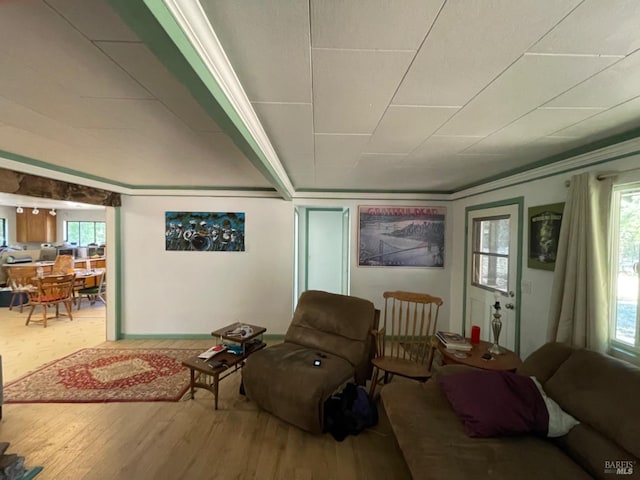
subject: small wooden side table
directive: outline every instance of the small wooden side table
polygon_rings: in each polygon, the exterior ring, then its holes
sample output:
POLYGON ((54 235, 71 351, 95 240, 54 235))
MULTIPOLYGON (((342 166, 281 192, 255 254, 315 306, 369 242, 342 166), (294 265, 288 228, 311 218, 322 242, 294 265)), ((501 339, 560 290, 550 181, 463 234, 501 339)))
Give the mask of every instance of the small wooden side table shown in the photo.
POLYGON ((266 328, 253 325, 249 325, 252 329, 253 333, 245 337, 235 337, 229 336, 226 334, 240 325, 247 325, 249 324, 233 324, 212 332, 212 335, 221 339, 225 339, 242 345, 242 353, 234 354, 227 350, 217 354, 207 360, 201 359, 197 356, 192 357, 183 361, 182 365, 188 367, 190 371, 190 389, 191 399, 194 399, 195 387, 206 389, 213 393, 215 409, 218 410, 218 390, 219 382, 224 378, 238 371, 244 364, 244 362, 248 356, 266 346, 260 337, 266 330, 266 328), (211 383, 207 383, 200 381, 200 376, 203 374, 211 378, 211 383), (224 366, 212 367, 212 363, 218 361, 224 361, 224 366), (196 379, 196 372, 199 373, 196 379))
POLYGON ((522 363, 519 357, 512 351, 502 347, 503 353, 499 355, 492 355, 490 360, 483 359, 481 355, 486 354, 493 343, 480 340, 480 343, 473 345, 471 351, 467 352, 454 351, 446 349, 442 343, 438 342, 437 348, 441 355, 443 365, 452 364, 459 364, 487 370, 492 370, 515 371, 522 363))

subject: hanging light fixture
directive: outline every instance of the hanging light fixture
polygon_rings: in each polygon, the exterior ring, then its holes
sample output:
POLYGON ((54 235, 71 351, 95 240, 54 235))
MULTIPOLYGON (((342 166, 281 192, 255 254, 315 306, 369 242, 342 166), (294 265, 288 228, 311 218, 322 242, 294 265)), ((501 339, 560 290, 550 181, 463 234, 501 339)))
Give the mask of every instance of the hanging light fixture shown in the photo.
POLYGON ((34 207, 32 211, 32 214, 35 215, 39 214, 39 209, 36 207, 34 207))
POLYGON ((55 209, 52 208, 49 212, 50 215, 52 216, 56 216, 56 212, 55 209))
POLYGON ((16 209, 16 213, 21 214, 22 214, 24 210, 23 209, 21 206, 18 206, 16 209))

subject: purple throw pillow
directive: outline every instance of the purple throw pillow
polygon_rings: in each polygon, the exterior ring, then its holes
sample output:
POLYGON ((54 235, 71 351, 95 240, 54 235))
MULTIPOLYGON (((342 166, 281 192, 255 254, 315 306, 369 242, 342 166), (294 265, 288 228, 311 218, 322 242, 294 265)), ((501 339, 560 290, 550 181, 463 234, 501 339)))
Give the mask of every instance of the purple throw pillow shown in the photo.
POLYGON ((454 410, 463 422, 465 431, 470 437, 491 437, 505 435, 515 435, 532 433, 546 437, 549 421, 549 417, 545 403, 534 382, 528 377, 509 372, 477 370, 463 373, 438 376, 438 381, 454 410))

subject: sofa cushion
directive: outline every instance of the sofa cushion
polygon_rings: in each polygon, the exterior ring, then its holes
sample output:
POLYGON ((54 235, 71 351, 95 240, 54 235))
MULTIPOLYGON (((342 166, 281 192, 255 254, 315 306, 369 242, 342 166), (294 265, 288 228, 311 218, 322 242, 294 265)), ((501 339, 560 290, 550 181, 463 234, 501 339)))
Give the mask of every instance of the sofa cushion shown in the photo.
POLYGON ((473 437, 490 437, 504 435, 514 435, 532 433, 543 436, 547 434, 549 419, 546 405, 540 392, 531 378, 509 372, 477 370, 454 375, 439 376, 437 380, 455 411, 463 422, 466 433, 473 437))
POLYGON ((320 350, 340 356, 350 362, 354 367, 360 365, 363 358, 368 358, 368 354, 371 347, 371 337, 375 316, 375 309, 373 303, 365 299, 312 290, 303 292, 300 298, 291 323, 285 337, 285 342, 292 342, 309 348, 313 350, 320 350))
POLYGON ((572 428, 579 424, 579 421, 563 410, 561 408, 554 400, 548 397, 542 386, 535 377, 530 377, 533 381, 538 389, 543 399, 547 409, 549 420, 549 424, 547 434, 548 437, 558 437, 566 435, 572 428))
POLYGON ((384 386, 381 391, 382 403, 401 450, 413 477, 427 480, 434 479, 455 479, 484 478, 512 480, 545 479, 574 480, 591 478, 583 469, 549 441, 532 435, 512 437, 474 438, 467 436, 459 419, 451 407, 438 382, 431 380, 424 384, 395 378, 390 384, 384 386))
POLYGON ((637 422, 640 417, 640 368, 623 361, 585 349, 575 351, 558 369, 545 385, 545 391, 565 410, 577 418, 583 424, 575 428, 560 444, 575 458, 589 459, 592 463, 591 470, 597 476, 603 475, 604 461, 619 460, 637 461, 640 466, 640 429, 637 422), (612 445, 604 448, 608 440, 612 445))
POLYGON ((544 386, 548 379, 556 372, 560 365, 566 361, 572 354, 576 348, 560 343, 552 342, 544 345, 529 355, 520 367, 516 372, 528 376, 533 376, 544 386))
POLYGON ((603 480, 610 480, 617 477, 606 470, 607 462, 616 461, 628 461, 635 462, 634 476, 628 478, 640 478, 640 461, 619 446, 585 423, 581 423, 569 431, 567 435, 553 439, 554 443, 595 478, 603 480))

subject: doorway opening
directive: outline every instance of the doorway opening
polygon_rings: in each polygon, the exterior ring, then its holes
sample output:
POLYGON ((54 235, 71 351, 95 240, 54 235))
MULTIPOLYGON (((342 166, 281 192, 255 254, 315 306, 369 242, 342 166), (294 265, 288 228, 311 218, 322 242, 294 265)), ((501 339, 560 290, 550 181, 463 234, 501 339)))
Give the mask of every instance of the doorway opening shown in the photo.
POLYGON ((306 207, 298 206, 295 210, 294 226, 295 230, 295 253, 294 304, 302 292, 309 290, 321 290, 333 293, 348 295, 350 290, 349 267, 350 236, 349 219, 349 209, 341 207, 306 207))
MULTIPOLYGON (((58 254, 70 254, 75 257, 73 267, 78 273, 78 287, 82 278, 89 287, 97 276, 95 271, 106 267, 104 256, 111 267, 109 272, 113 272, 114 252, 99 251, 86 246, 97 239, 83 237, 77 248, 66 248, 66 243, 75 240, 69 237, 68 225, 84 223, 105 225, 107 239, 115 245, 114 207, 70 206, 66 203, 32 197, 6 195, 5 205, 0 206, 0 217, 5 219, 7 251, 2 253, 6 255, 23 255, 25 263, 17 264, 27 266, 30 262, 53 262, 58 254), (19 231, 19 226, 45 214, 53 236, 44 243, 37 237, 24 237, 24 231, 19 231), (37 214, 25 205, 36 205, 40 208, 37 214)), ((93 347, 115 337, 113 329, 115 315, 113 300, 115 295, 106 295, 108 306, 99 301, 92 304, 85 297, 78 309, 78 304, 72 304, 73 321, 63 315, 57 318, 50 311, 47 329, 34 321, 42 318, 42 306, 35 307, 29 326, 24 325, 31 309, 28 304, 20 305, 26 299, 14 300, 11 310, 8 304, 0 309, 1 339, 0 344, 3 357, 4 381, 9 381, 52 361, 84 348, 93 347)), ((110 278, 107 284, 111 290, 115 279, 110 278)), ((104 235, 96 240, 104 242, 104 235)), ((11 288, 8 284, 5 289, 11 288)))

